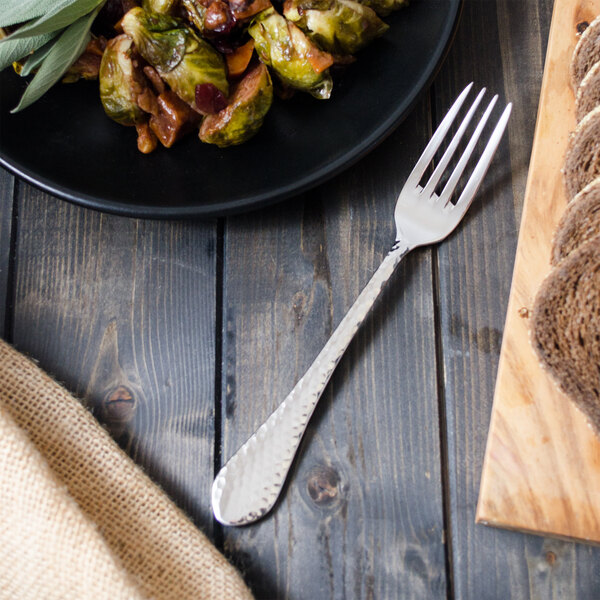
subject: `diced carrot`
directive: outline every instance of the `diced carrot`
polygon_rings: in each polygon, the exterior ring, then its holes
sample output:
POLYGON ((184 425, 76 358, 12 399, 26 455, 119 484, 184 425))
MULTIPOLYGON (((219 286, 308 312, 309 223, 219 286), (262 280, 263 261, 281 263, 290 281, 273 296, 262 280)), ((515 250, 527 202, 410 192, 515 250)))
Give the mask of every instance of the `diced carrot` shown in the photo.
POLYGON ((254 40, 251 39, 247 42, 238 48, 231 54, 225 55, 227 63, 228 71, 230 77, 238 77, 244 73, 251 59, 254 48, 254 40))
POLYGON ((322 51, 315 47, 313 47, 307 54, 307 58, 311 65, 313 69, 316 73, 320 73, 330 67, 334 62, 333 56, 331 54, 322 51))

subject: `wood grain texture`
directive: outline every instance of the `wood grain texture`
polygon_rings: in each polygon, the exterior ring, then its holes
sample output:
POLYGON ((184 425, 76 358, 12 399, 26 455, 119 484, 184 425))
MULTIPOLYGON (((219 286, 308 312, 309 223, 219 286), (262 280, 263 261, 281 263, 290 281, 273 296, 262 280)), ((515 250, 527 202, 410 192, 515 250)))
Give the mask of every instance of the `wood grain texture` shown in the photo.
POLYGON ((213 473, 214 409, 215 281, 215 224, 141 221, 100 214, 55 200, 24 184, 20 186, 13 338, 16 347, 37 359, 40 365, 82 399, 140 465, 151 475, 206 532, 213 525, 209 499, 213 473))
POLYGON ((0 337, 5 337, 6 313, 8 307, 11 301, 9 289, 10 256, 11 248, 11 237, 13 217, 13 200, 14 178, 4 169, 0 168, 0 337))
POLYGON ((440 335, 448 442, 448 504, 451 544, 451 566, 454 597, 474 600, 502 598, 594 598, 599 585, 598 572, 600 557, 597 550, 580 545, 475 525, 475 513, 499 356, 520 217, 524 195, 553 1, 523 2, 505 0, 482 2, 466 1, 459 30, 447 61, 434 85, 439 115, 466 83, 472 79, 515 104, 509 128, 480 194, 473 215, 458 232, 439 249, 439 287, 440 335), (466 60, 465 56, 477 56, 477 61, 466 60))
MULTIPOLYGON (((258 598, 446 598, 439 436, 437 407, 431 260, 429 251, 418 251, 406 259, 340 363, 314 415, 280 502, 265 520, 244 529, 225 529, 225 551, 243 570, 258 598)), ((225 249, 223 459, 228 458, 282 400, 305 371, 394 241, 393 205, 402 184, 427 139, 428 104, 424 102, 385 144, 351 170, 308 195, 271 210, 228 221, 225 249)))
POLYGON ((600 542, 600 507, 596 501, 600 491, 600 441, 589 428, 584 418, 558 390, 549 375, 543 371, 529 343, 529 321, 519 313, 522 308, 531 309, 537 289, 548 272, 551 242, 556 225, 566 205, 561 169, 569 133, 575 126, 573 93, 569 85, 569 63, 577 38, 577 25, 582 21, 591 21, 600 11, 598 0, 556 1, 553 17, 523 215, 500 363, 477 517, 482 522, 565 537, 600 542))

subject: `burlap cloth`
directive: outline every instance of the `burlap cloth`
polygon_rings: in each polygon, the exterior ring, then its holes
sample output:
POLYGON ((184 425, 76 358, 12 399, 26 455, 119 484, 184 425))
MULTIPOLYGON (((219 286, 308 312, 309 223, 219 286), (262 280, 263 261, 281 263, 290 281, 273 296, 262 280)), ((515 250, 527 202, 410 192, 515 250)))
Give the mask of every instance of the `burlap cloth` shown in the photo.
POLYGON ((119 448, 82 405, 34 364, 0 339, 0 599, 6 600, 199 599, 250 599, 251 595, 238 574, 210 542, 119 448))

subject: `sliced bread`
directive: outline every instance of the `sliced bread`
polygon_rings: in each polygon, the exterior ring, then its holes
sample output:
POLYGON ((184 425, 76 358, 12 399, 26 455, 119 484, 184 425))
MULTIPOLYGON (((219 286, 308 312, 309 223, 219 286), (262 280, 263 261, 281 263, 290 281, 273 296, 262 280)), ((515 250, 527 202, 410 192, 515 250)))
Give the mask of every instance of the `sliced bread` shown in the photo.
POLYGON ((563 169, 563 174, 568 201, 575 197, 586 185, 600 175, 600 105, 585 116, 570 136, 563 169))
POLYGON ((571 84, 575 92, 585 76, 594 64, 600 60, 600 17, 597 17, 586 29, 581 36, 577 44, 573 54, 570 66, 570 72, 571 84))
POLYGON ((531 322, 532 330, 532 344, 543 365, 550 373, 558 385, 585 415, 597 433, 600 434, 600 237, 595 237, 582 245, 554 267, 542 284, 536 296, 531 322))
POLYGON ((553 242, 551 254, 551 264, 556 265, 578 247, 585 242, 600 234, 600 178, 596 178, 574 197, 566 209, 555 232, 553 242))
POLYGON ((577 122, 581 121, 586 115, 596 107, 600 105, 600 60, 588 71, 577 90, 576 99, 576 116, 577 122))

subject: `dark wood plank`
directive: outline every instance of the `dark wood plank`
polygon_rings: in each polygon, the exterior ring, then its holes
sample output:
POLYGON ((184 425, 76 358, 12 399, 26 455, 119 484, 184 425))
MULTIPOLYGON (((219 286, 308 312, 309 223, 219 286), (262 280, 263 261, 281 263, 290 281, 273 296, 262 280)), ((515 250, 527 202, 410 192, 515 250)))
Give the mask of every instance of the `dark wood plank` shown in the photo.
POLYGON ((515 104, 508 134, 488 175, 473 214, 452 238, 439 248, 439 296, 441 340, 444 363, 444 388, 447 424, 451 550, 453 584, 455 598, 479 600, 483 598, 593 598, 600 587, 600 550, 580 545, 488 528, 474 523, 481 470, 491 410, 496 372, 507 305, 522 202, 524 194, 552 7, 551 1, 526 2, 466 0, 461 26, 446 64, 435 83, 437 113, 441 114, 464 85, 472 80, 515 104))
POLYGON ((0 168, 0 337, 4 337, 9 333, 5 331, 6 321, 6 314, 8 303, 12 300, 9 296, 9 283, 11 240, 13 214, 14 178, 4 169, 0 168))
MULTIPOLYGON (((446 598, 446 585, 432 294, 431 254, 427 250, 413 253, 397 273, 340 364, 313 417, 283 497, 269 517, 244 529, 225 529, 225 552, 242 568, 258 598, 446 598)), ((228 458, 282 400, 305 371, 392 244, 395 236, 393 209, 398 192, 430 133, 427 128, 429 105, 425 101, 384 145, 342 176, 307 195, 270 210, 228 221, 225 246, 223 459, 228 458)))
POLYGON ((215 238, 216 223, 166 222, 136 220, 100 214, 49 197, 26 185, 20 186, 14 318, 14 342, 17 348, 35 357, 45 369, 83 399, 126 449, 206 531, 212 526, 210 498, 214 459, 215 238))

